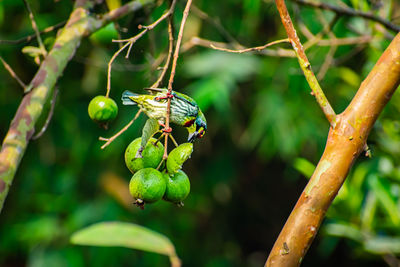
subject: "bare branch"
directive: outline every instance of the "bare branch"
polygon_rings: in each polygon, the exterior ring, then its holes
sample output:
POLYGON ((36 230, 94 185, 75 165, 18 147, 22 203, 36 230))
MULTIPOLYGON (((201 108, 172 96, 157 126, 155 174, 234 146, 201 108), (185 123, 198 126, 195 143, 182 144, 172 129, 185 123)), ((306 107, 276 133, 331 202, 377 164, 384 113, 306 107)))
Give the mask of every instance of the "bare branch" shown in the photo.
POLYGON ((157 88, 162 82, 166 74, 172 57, 173 51, 174 42, 173 25, 173 18, 171 14, 168 20, 168 30, 169 42, 168 55, 164 66, 162 70, 162 72, 157 80, 151 87, 153 88, 157 88))
MULTIPOLYGON (((37 37, 36 33, 22 38, 15 40, 0 40, 0 45, 7 44, 11 44, 11 45, 15 44, 19 44, 27 42, 29 42, 36 39, 37 37)), ((54 31, 55 31, 61 28, 65 25, 66 21, 64 21, 55 25, 48 27, 41 31, 40 30, 40 34, 48 33, 54 31)))
POLYGON ((33 13, 28 2, 28 0, 23 0, 26 8, 27 9, 29 13, 29 17, 31 21, 32 27, 35 32, 36 37, 38 41, 39 47, 41 49, 43 56, 46 56, 47 54, 47 52, 41 38, 40 33, 38 29, 37 25, 35 21, 33 13))
POLYGON ((266 44, 262 46, 255 47, 243 49, 235 50, 219 47, 215 46, 212 44, 210 44, 210 47, 216 50, 218 50, 233 53, 243 53, 257 51, 261 51, 270 46, 277 44, 286 42, 290 42, 291 41, 287 38, 285 39, 277 40, 266 44))
POLYGON ((299 266, 307 251, 315 237, 327 211, 342 185, 351 167, 364 148, 369 134, 376 120, 400 83, 400 32, 390 44, 367 77, 361 84, 357 93, 345 111, 336 118, 336 127, 331 127, 324 152, 312 176, 294 208, 274 245, 265 266, 299 266))
POLYGON ((311 68, 311 65, 305 53, 302 45, 293 26, 291 19, 286 7, 284 0, 275 0, 278 11, 279 11, 282 22, 286 30, 288 36, 295 51, 301 68, 312 91, 312 92, 325 115, 333 128, 336 123, 336 115, 319 84, 317 79, 314 74, 311 68))
POLYGON ((24 89, 26 88, 26 85, 17 75, 7 63, 0 55, 0 60, 4 66, 5 68, 13 78, 17 81, 20 86, 24 89))
MULTIPOLYGON (((203 47, 215 49, 214 47, 221 48, 229 50, 232 48, 235 48, 231 50, 237 50, 248 49, 241 45, 237 45, 221 42, 212 41, 198 37, 193 37, 188 41, 182 45, 182 52, 185 52, 195 46, 201 46, 203 47)), ((260 51, 255 50, 254 52, 256 52, 262 55, 268 56, 283 57, 297 57, 292 49, 286 49, 280 48, 274 49, 276 50, 265 48, 267 49, 259 50, 260 51)))
POLYGON ((381 24, 386 28, 395 32, 400 32, 400 26, 394 24, 389 21, 384 19, 384 18, 376 16, 370 13, 365 12, 356 10, 346 7, 340 7, 336 6, 326 3, 313 2, 304 0, 292 0, 297 3, 315 8, 318 8, 332 11, 339 15, 351 16, 360 17, 371 20, 377 22, 381 24))
POLYGON ((101 149, 103 149, 106 147, 110 144, 123 133, 130 127, 139 116, 142 112, 142 111, 140 108, 132 120, 126 125, 117 133, 111 137, 109 138, 99 137, 99 140, 102 141, 106 141, 106 143, 101 146, 101 149))

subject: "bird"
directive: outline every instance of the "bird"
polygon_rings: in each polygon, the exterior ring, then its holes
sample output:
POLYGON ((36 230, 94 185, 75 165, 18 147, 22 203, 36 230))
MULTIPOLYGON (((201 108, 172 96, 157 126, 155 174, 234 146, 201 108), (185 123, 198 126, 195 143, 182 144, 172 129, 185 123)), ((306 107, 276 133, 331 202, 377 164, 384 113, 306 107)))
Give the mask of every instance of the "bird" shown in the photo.
MULTIPOLYGON (((165 126, 165 121, 167 109, 167 103, 169 98, 171 99, 170 112, 170 121, 176 124, 187 128, 188 132, 188 139, 187 141, 192 143, 197 139, 203 137, 207 129, 207 123, 204 115, 195 101, 187 95, 173 91, 170 94, 167 88, 144 88, 152 94, 138 94, 127 90, 123 92, 122 97, 123 105, 138 105, 147 116, 158 121, 160 125, 165 126)), ((166 131, 170 131, 170 129, 163 129, 166 131)))

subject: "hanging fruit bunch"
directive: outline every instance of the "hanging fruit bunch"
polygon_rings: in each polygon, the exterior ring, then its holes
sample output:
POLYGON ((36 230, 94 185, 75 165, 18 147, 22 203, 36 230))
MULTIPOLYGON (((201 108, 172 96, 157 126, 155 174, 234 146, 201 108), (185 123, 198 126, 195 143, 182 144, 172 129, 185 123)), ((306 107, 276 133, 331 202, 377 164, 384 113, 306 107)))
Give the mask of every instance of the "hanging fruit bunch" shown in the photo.
MULTIPOLYGON (((126 91, 122 95, 123 105, 137 105, 139 109, 135 119, 142 111, 149 117, 142 130, 142 136, 133 140, 125 150, 125 163, 127 167, 133 174, 129 184, 129 190, 135 200, 135 204, 142 208, 145 203, 153 203, 161 199, 182 206, 184 200, 190 192, 190 182, 188 176, 181 170, 185 161, 189 159, 193 151, 193 142, 204 135, 207 128, 206 119, 195 101, 186 95, 165 89, 151 88, 147 90, 151 93, 141 95, 126 91), (173 128, 169 127, 169 122, 185 127, 188 131, 188 142, 178 146, 171 133, 173 128), (167 150, 167 141, 170 137, 176 146, 168 155, 167 150), (159 139, 153 138, 159 134, 159 139), (163 136, 165 141, 163 146, 162 140, 163 136)), ((117 108, 115 103, 112 99, 98 95, 89 103, 89 116, 96 122, 105 123, 115 118, 117 108)), ((107 142, 114 140, 121 132, 110 138, 100 138, 107 142)))
POLYGON ((191 155, 193 151, 193 142, 204 135, 207 129, 207 123, 204 115, 195 101, 186 95, 172 91, 172 86, 176 69, 180 46, 182 39, 184 27, 192 1, 187 1, 183 15, 175 48, 173 49, 174 42, 173 27, 173 16, 176 0, 173 0, 168 11, 157 20, 148 26, 139 25, 139 29, 143 29, 139 34, 127 39, 113 41, 121 43, 121 47, 110 60, 108 66, 107 95, 95 97, 89 104, 89 117, 103 126, 116 117, 118 109, 114 101, 109 98, 111 87, 111 67, 114 60, 123 50, 127 49, 127 59, 134 43, 148 31, 153 29, 163 20, 168 18, 169 47, 168 54, 163 70, 159 78, 151 87, 146 89, 149 94, 137 94, 126 90, 122 95, 122 101, 124 105, 134 105, 140 108, 131 122, 111 138, 99 138, 106 143, 102 146, 102 150, 131 126, 135 120, 142 112, 149 116, 142 130, 142 136, 132 141, 128 146, 125 152, 125 164, 133 174, 129 184, 129 190, 135 200, 135 204, 143 209, 145 203, 153 203, 161 199, 174 203, 180 206, 184 205, 182 201, 188 196, 190 189, 190 182, 188 176, 181 170, 184 163, 191 155), (170 123, 186 127, 189 135, 186 143, 178 145, 171 133, 170 123), (173 59, 168 88, 158 88, 164 77, 169 66, 171 57, 173 59), (176 146, 168 155, 167 142, 170 138, 176 146), (153 138, 160 133, 158 139, 153 138), (164 136, 164 144, 161 143, 164 136))

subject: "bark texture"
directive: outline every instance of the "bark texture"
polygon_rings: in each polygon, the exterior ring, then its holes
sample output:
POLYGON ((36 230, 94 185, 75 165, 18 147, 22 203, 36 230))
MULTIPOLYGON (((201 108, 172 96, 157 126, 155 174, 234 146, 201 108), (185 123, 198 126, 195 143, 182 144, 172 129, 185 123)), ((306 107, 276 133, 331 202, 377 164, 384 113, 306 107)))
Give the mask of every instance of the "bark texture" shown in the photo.
POLYGON ((336 126, 330 129, 325 150, 309 182, 301 195, 273 247, 265 266, 299 266, 302 260, 316 235, 327 210, 341 187, 353 163, 363 150, 368 136, 377 118, 399 85, 400 81, 400 32, 393 40, 362 84, 352 101, 342 114, 336 115, 336 126))

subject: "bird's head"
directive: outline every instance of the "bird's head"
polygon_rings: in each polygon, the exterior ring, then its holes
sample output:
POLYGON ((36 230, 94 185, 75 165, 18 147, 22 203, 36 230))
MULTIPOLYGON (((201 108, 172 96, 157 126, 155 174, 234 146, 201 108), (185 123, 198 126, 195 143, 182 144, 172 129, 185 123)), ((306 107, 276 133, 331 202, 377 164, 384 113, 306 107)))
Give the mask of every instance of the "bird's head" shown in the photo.
POLYGON ((207 129, 207 123, 204 114, 199 110, 198 116, 196 118, 194 122, 188 129, 189 134, 188 138, 188 142, 193 142, 198 138, 202 138, 204 135, 207 129))

